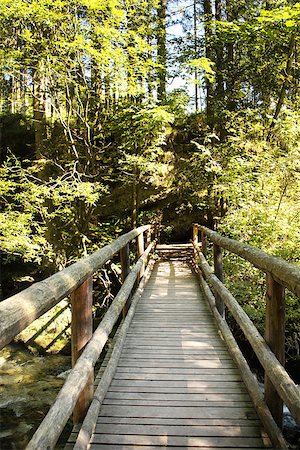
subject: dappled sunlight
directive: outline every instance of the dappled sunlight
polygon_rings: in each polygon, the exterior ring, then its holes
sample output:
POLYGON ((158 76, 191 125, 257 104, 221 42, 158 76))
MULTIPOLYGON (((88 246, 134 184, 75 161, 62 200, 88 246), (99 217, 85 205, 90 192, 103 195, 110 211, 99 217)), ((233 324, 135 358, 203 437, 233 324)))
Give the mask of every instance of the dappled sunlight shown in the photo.
POLYGON ((219 336, 214 322, 203 300, 195 279, 187 265, 181 261, 168 260, 157 263, 137 309, 129 330, 115 376, 104 401, 93 442, 98 444, 119 445, 124 449, 142 446, 146 449, 160 447, 197 448, 208 447, 212 448, 227 447, 235 448, 247 446, 249 442, 249 432, 253 446, 261 445, 260 432, 248 419, 249 412, 253 411, 237 370, 233 364, 222 341, 219 336))

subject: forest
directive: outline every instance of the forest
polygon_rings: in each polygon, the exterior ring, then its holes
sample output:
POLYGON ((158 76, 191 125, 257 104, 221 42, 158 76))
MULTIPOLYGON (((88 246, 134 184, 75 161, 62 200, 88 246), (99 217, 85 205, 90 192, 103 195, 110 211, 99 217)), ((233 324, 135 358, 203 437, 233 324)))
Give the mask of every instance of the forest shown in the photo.
MULTIPOLYGON (((0 0, 0 258, 0 301, 90 254, 121 234, 139 225, 149 223, 161 229, 161 242, 189 242, 192 223, 200 223, 226 236, 252 245, 296 264, 300 263, 300 85, 299 45, 300 3, 292 0, 15 0, 0 0)), ((265 294, 264 276, 241 258, 224 253, 224 281, 262 333, 264 328, 265 294)), ((300 364, 300 301, 291 294, 287 294, 286 350, 288 359, 300 364)), ((113 284, 118 274, 111 265, 99 278, 101 305, 114 296, 113 284)))
MULTIPOLYGON (((2 285, 2 298, 66 266, 103 245, 120 233, 142 223, 163 223, 163 241, 183 241, 189 240, 191 222, 198 222, 290 261, 299 263, 300 166, 299 151, 299 66, 298 59, 300 3, 289 0, 244 1, 222 0, 167 1, 109 0, 15 0, 0 0, 1 41, 0 54, 1 155, 0 182, 2 285)), ((227 282, 235 285, 237 298, 243 295, 234 271, 235 266, 245 280, 251 275, 259 280, 253 304, 247 305, 253 317, 261 322, 263 288, 257 273, 250 274, 242 260, 230 260, 227 282)), ((288 342, 292 355, 299 355, 299 306, 295 299, 290 298, 288 342)))
MULTIPOLYGON (((191 222, 202 223, 228 236, 251 244, 292 262, 299 263, 300 165, 299 134, 299 66, 298 59, 300 3, 287 0, 267 1, 199 0, 190 1, 144 0, 38 0, 0 0, 1 43, 0 50, 0 135, 1 157, 0 177, 1 251, 1 297, 6 298, 34 281, 44 278, 99 248, 124 231, 143 223, 163 224, 162 240, 184 242, 190 238, 191 222)), ((263 326, 263 284, 259 274, 250 270, 245 262, 227 256, 227 281, 258 326, 263 326), (241 278, 250 285, 241 287, 241 278), (251 300, 245 298, 245 289, 251 296, 251 300), (253 290, 253 278, 257 287, 253 290)), ((288 297, 288 322, 287 349, 292 357, 299 357, 300 309, 296 298, 288 297)))

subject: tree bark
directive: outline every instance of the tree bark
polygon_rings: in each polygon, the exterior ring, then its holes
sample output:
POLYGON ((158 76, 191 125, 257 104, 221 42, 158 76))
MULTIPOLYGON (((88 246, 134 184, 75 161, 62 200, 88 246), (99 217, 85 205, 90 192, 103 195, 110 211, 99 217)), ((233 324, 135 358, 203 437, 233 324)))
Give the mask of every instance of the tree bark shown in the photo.
MULTIPOLYGON (((212 43, 212 5, 211 0, 204 0, 203 7, 204 5, 204 21, 205 43, 205 57, 212 61, 214 60, 213 56, 212 43)), ((212 82, 206 79, 206 104, 207 122, 210 128, 213 128, 214 123, 213 116, 213 95, 214 91, 212 82)))
MULTIPOLYGON (((234 97, 235 85, 234 62, 234 46, 233 41, 229 40, 226 46, 227 59, 226 64, 227 71, 226 76, 226 94, 227 102, 226 100, 227 105, 226 106, 229 111, 235 111, 236 107, 236 102, 234 97)), ((232 0, 226 0, 226 9, 227 21, 230 22, 234 20, 235 16, 234 12, 234 8, 232 4, 232 0)))
POLYGON ((35 140, 36 158, 38 159, 42 157, 43 147, 43 143, 45 135, 45 113, 44 94, 42 66, 41 63, 34 69, 33 78, 34 89, 33 104, 33 112, 34 124, 35 140))
MULTIPOLYGON (((224 78, 223 74, 224 62, 224 52, 223 43, 218 32, 218 25, 216 25, 217 30, 216 31, 217 38, 216 45, 216 101, 218 117, 218 129, 220 141, 224 141, 225 137, 225 129, 223 123, 223 114, 222 114, 224 99, 224 78)), ((215 0, 216 21, 220 22, 222 19, 222 0, 215 0)))
MULTIPOLYGON (((197 4, 197 0, 194 0, 193 5, 193 29, 194 49, 194 57, 197 58, 198 56, 197 34, 197 7, 196 9, 197 4)), ((199 108, 198 99, 198 71, 196 67, 195 70, 194 76, 195 84, 195 111, 197 112, 199 108)))

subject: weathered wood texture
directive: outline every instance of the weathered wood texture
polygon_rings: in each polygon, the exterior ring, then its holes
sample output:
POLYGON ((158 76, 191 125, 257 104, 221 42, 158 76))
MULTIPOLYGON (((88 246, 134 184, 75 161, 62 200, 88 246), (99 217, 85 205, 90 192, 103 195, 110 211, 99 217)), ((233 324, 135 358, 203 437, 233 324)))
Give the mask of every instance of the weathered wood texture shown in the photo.
POLYGON ((115 240, 110 244, 97 251, 90 256, 77 262, 43 281, 36 283, 30 287, 19 293, 0 303, 0 349, 7 344, 18 334, 35 320, 71 293, 105 264, 114 254, 118 252, 127 244, 149 228, 149 226, 143 226, 124 235, 115 240))
POLYGON ((80 393, 85 386, 92 370, 127 300, 135 283, 137 276, 148 257, 152 247, 151 244, 143 255, 135 265, 130 273, 127 277, 122 287, 109 308, 100 324, 94 333, 92 338, 87 345, 68 377, 50 410, 28 444, 27 450, 53 449, 67 421, 71 414, 78 399, 80 393))
MULTIPOLYGON (((82 353, 86 345, 91 339, 93 332, 92 304, 93 302, 93 279, 90 277, 72 293, 71 297, 72 311, 71 334, 72 360, 72 367, 74 367, 78 359, 82 353)), ((81 423, 86 413, 92 399, 94 390, 94 372, 92 367, 92 369, 86 385, 79 397, 73 412, 73 424, 81 423)))
MULTIPOLYGON (((214 272, 215 274, 222 283, 223 281, 223 270, 222 253, 222 249, 219 245, 215 244, 213 246, 214 266, 214 272)), ((216 305, 219 312, 222 317, 225 317, 224 301, 223 300, 219 295, 216 295, 216 305)))
MULTIPOLYGON (((266 295, 266 311, 265 338, 267 343, 281 364, 284 366, 285 362, 285 290, 283 286, 276 282, 270 274, 266 274, 266 281, 267 286, 266 295)), ((282 427, 283 413, 283 403, 272 382, 266 374, 265 379, 265 398, 274 418, 279 426, 282 427)))
MULTIPOLYGON (((224 237, 206 227, 199 226, 202 234, 208 236, 212 242, 229 251, 238 255, 251 263, 256 267, 267 273, 271 274, 276 281, 277 281, 299 297, 300 297, 300 268, 296 265, 288 262, 278 257, 272 256, 261 250, 241 242, 224 237)), ((206 256, 205 252, 202 249, 204 256, 206 256)))
MULTIPOLYGON (((211 313, 202 297, 195 277, 190 270, 183 262, 173 261, 165 261, 156 264, 149 281, 138 304, 124 343, 119 362, 109 389, 104 397, 91 443, 91 449, 159 449, 168 447, 185 448, 264 448, 258 417, 236 367, 228 355, 227 349, 219 335, 211 313)), ((73 435, 73 446, 76 439, 73 435)))
POLYGON ((251 371, 246 360, 236 342, 226 322, 220 315, 216 304, 216 300, 203 277, 198 272, 198 275, 203 291, 213 313, 218 326, 224 338, 228 348, 238 367, 241 375, 260 418, 275 448, 282 449, 288 448, 280 429, 274 419, 264 400, 264 396, 260 390, 257 380, 251 371))
POLYGON ((111 382, 117 367, 126 336, 126 333, 129 327, 135 311, 136 306, 140 298, 146 283, 150 275, 153 263, 150 263, 147 268, 138 288, 132 299, 131 305, 127 315, 117 333, 113 349, 110 353, 110 358, 108 358, 102 366, 96 379, 97 388, 95 392, 94 397, 87 414, 84 420, 74 448, 77 450, 87 449, 91 437, 96 425, 97 419, 101 405, 111 382))
POLYGON ((200 266, 207 280, 213 291, 222 297, 225 303, 248 340, 265 370, 268 377, 277 391, 281 398, 288 407, 297 423, 300 425, 300 391, 273 353, 250 319, 232 295, 228 290, 213 273, 209 265, 200 251, 198 253, 200 266))

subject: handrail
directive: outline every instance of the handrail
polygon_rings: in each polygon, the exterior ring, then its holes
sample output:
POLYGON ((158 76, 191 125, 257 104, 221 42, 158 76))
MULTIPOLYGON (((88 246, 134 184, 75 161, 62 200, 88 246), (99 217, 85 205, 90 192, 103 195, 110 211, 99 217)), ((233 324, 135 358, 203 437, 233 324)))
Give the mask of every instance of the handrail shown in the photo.
POLYGON ((285 297, 284 288, 288 289, 300 298, 300 268, 277 257, 272 256, 261 250, 243 243, 222 236, 206 227, 194 224, 193 229, 193 244, 199 259, 199 264, 204 277, 211 287, 215 294, 215 302, 220 315, 224 318, 224 302, 230 311, 254 350, 265 371, 265 400, 277 424, 282 427, 282 399, 287 405, 296 421, 300 426, 300 391, 284 369, 285 355, 284 347, 285 335, 284 331, 285 325, 285 297), (265 340, 259 333, 256 328, 242 308, 223 283, 222 248, 238 255, 266 273, 267 290, 266 295, 266 321, 265 340), (214 253, 214 273, 206 260, 207 248, 206 236, 212 240, 214 253), (201 230, 201 246, 198 245, 198 234, 201 230))
MULTIPOLYGON (((195 270, 200 282, 202 288, 218 326, 230 352, 237 366, 257 412, 273 444, 276 449, 287 449, 287 445, 280 429, 274 419, 270 411, 265 402, 263 394, 260 389, 255 376, 252 372, 235 339, 227 323, 220 314, 216 304, 215 298, 209 287, 197 267, 196 266, 195 270)), ((200 249, 196 249, 197 253, 200 249)))
POLYGON ((211 268, 203 256, 199 251, 198 255, 200 259, 200 265, 205 275, 207 282, 212 285, 213 289, 224 299, 226 305, 248 340, 265 370, 272 382, 276 387, 282 399, 290 410, 294 418, 300 424, 300 391, 268 346, 246 313, 229 291, 213 273, 211 268))
POLYGON ((5 300, 0 303, 0 349, 10 342, 13 338, 39 317, 50 309, 76 289, 86 280, 101 268, 112 256, 118 252, 134 239, 140 235, 145 231, 149 230, 151 226, 147 225, 133 230, 121 236, 112 242, 86 258, 82 259, 63 270, 42 281, 38 282, 21 292, 5 300))
POLYGON ((300 298, 300 267, 286 261, 281 258, 273 256, 257 248, 220 235, 218 233, 203 226, 198 225, 198 227, 204 234, 210 238, 212 242, 252 263, 257 268, 272 275, 274 279, 284 286, 300 298))
POLYGON ((154 244, 150 244, 126 278, 122 287, 109 308, 100 324, 70 373, 54 403, 27 446, 27 450, 53 449, 64 427, 72 412, 81 392, 84 388, 88 380, 90 374, 121 312, 131 292, 139 273, 143 267, 154 244))

